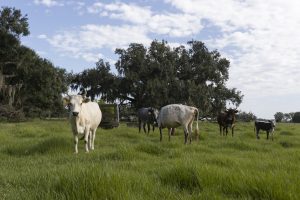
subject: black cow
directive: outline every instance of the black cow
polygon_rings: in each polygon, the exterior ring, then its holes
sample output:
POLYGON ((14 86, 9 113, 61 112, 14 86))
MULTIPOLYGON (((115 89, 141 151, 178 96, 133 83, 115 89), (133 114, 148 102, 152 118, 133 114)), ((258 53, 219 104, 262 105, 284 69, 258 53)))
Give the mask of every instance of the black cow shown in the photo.
POLYGON ((231 109, 226 110, 224 113, 220 113, 217 117, 217 121, 219 125, 220 131, 220 135, 225 135, 224 132, 226 129, 226 137, 228 133, 228 128, 230 125, 232 132, 232 138, 234 134, 235 120, 236 122, 235 115, 238 111, 238 110, 230 108, 231 109))
POLYGON ((269 134, 271 134, 272 138, 273 141, 273 133, 276 125, 274 120, 256 120, 255 123, 254 132, 256 128, 256 137, 257 139, 261 138, 259 136, 259 131, 262 130, 266 131, 267 133, 267 139, 269 139, 269 134))
POLYGON ((141 126, 143 123, 143 128, 145 133, 146 133, 146 129, 145 127, 147 123, 148 130, 148 134, 150 130, 150 125, 152 125, 152 128, 154 132, 155 126, 156 125, 157 125, 158 110, 154 108, 150 107, 147 108, 140 108, 137 113, 138 120, 139 126, 139 133, 141 130, 141 126))

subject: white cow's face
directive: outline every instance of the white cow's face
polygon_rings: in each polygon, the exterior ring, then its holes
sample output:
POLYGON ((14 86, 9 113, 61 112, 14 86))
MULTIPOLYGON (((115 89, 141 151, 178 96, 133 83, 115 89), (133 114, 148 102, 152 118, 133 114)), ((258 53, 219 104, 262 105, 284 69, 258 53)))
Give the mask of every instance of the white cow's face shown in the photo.
POLYGON ((82 106, 83 103, 85 103, 89 102, 89 99, 87 98, 82 97, 84 96, 78 95, 74 95, 70 96, 64 97, 64 101, 66 105, 68 105, 70 112, 71 114, 72 112, 72 115, 76 117, 80 113, 82 106))

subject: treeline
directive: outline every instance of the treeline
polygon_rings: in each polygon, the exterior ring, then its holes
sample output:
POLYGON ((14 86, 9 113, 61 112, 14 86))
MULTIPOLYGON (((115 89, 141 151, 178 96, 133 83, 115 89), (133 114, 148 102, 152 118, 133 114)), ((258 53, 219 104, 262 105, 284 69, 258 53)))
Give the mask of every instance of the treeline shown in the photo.
POLYGON ((227 88, 225 84, 229 77, 228 71, 230 64, 228 60, 222 57, 218 51, 209 51, 202 41, 191 41, 187 43, 187 47, 181 46, 174 48, 170 48, 166 41, 158 41, 154 40, 148 48, 141 44, 132 43, 127 49, 116 49, 115 52, 119 57, 115 66, 117 70, 118 74, 116 75, 111 72, 109 63, 99 60, 94 68, 85 70, 75 75, 71 87, 75 89, 83 88, 87 89, 87 94, 93 99, 98 96, 108 102, 113 102, 117 100, 120 104, 129 103, 135 108, 139 108, 145 106, 151 106, 159 108, 162 106, 173 103, 178 103, 192 105, 198 107, 202 115, 214 115, 224 108, 229 101, 232 105, 237 106, 242 102, 242 97, 241 92, 234 88, 233 89, 227 88))
POLYGON ((0 10, 0 99, 0 116, 8 110, 19 111, 29 117, 44 116, 58 116, 64 112, 61 95, 67 92, 69 87, 74 90, 86 90, 88 96, 92 99, 100 99, 108 103, 115 102, 129 105, 134 108, 146 106, 160 107, 172 103, 179 103, 191 105, 198 107, 202 116, 213 116, 221 110, 229 103, 236 108, 242 101, 243 94, 235 88, 229 88, 225 85, 229 78, 229 72, 230 62, 216 50, 210 52, 202 41, 188 41, 186 46, 171 48, 166 41, 159 41, 155 40, 147 47, 141 44, 133 43, 125 49, 116 49, 115 53, 119 56, 115 65, 116 74, 112 72, 110 64, 101 59, 97 62, 95 66, 76 74, 67 73, 65 69, 55 67, 49 60, 39 57, 36 52, 20 43, 20 37, 29 35, 29 28, 27 15, 22 15, 20 10, 5 7, 0 10))
POLYGON ((287 122, 300 123, 300 112, 295 112, 287 113, 277 112, 277 114, 276 112, 274 116, 276 121, 277 122, 287 122))

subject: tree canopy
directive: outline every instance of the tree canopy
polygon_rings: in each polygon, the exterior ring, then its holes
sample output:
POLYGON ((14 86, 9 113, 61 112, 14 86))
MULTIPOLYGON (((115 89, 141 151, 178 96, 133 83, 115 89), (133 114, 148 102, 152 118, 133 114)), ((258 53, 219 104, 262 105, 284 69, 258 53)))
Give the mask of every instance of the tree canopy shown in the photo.
POLYGON ((54 113, 62 110, 61 93, 66 92, 68 88, 68 75, 65 70, 56 67, 49 61, 37 55, 35 51, 25 46, 21 45, 20 41, 20 37, 29 35, 29 27, 27 15, 22 15, 21 11, 15 8, 3 7, 0 11, 0 77, 0 105, 7 105, 16 109, 20 109, 24 111, 27 116, 33 114, 38 116, 43 112, 48 111, 54 113))
POLYGON ((130 44, 127 49, 116 49, 115 52, 119 57, 115 65, 118 73, 118 76, 111 73, 109 64, 100 59, 95 68, 86 70, 74 76, 72 88, 76 89, 82 87, 87 89, 92 98, 98 95, 109 101, 119 100, 121 102, 128 102, 136 108, 147 106, 159 107, 173 103, 178 103, 192 105, 198 107, 204 115, 213 114, 226 107, 226 103, 230 102, 237 107, 242 101, 241 92, 234 88, 232 89, 227 88, 225 84, 229 77, 228 70, 231 63, 226 59, 221 57, 219 51, 209 51, 202 41, 191 41, 187 43, 188 47, 182 46, 175 48, 171 48, 166 41, 161 41, 154 40, 148 48, 141 44, 135 43, 130 44))
POLYGON ((121 98, 127 99, 136 107, 149 106, 160 107, 172 103, 179 103, 197 106, 202 112, 202 114, 207 114, 219 111, 226 106, 226 100, 237 106, 242 102, 242 94, 234 88, 229 90, 225 84, 229 77, 228 72, 230 62, 226 59, 221 57, 219 51, 209 51, 202 41, 191 41, 187 43, 188 47, 182 46, 171 49, 165 40, 161 42, 154 40, 148 49, 140 44, 130 44, 128 49, 117 49, 116 52, 119 56, 116 66, 122 83, 120 88, 121 98))

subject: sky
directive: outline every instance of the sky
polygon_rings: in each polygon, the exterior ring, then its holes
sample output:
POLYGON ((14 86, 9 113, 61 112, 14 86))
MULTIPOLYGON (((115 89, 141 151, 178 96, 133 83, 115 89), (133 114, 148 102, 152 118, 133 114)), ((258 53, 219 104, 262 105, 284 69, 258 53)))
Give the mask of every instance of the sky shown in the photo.
POLYGON ((217 50, 230 61, 229 78, 226 87, 239 89, 244 96, 243 102, 238 109, 247 112, 251 112, 260 118, 273 119, 276 112, 290 113, 300 111, 300 0, 294 0, 156 0, 126 0, 122 1, 94 0, 79 1, 71 0, 0 0, 0 6, 14 7, 28 15, 30 32, 29 36, 21 38, 23 44, 33 49, 42 57, 49 59, 54 65, 77 73, 89 68, 95 67, 95 62, 100 58, 111 63, 112 71, 116 73, 113 66, 118 58, 114 53, 115 48, 127 48, 130 43, 140 43, 148 46, 153 39, 166 40, 171 47, 176 47, 191 40, 199 40, 205 43, 209 50, 217 50))

